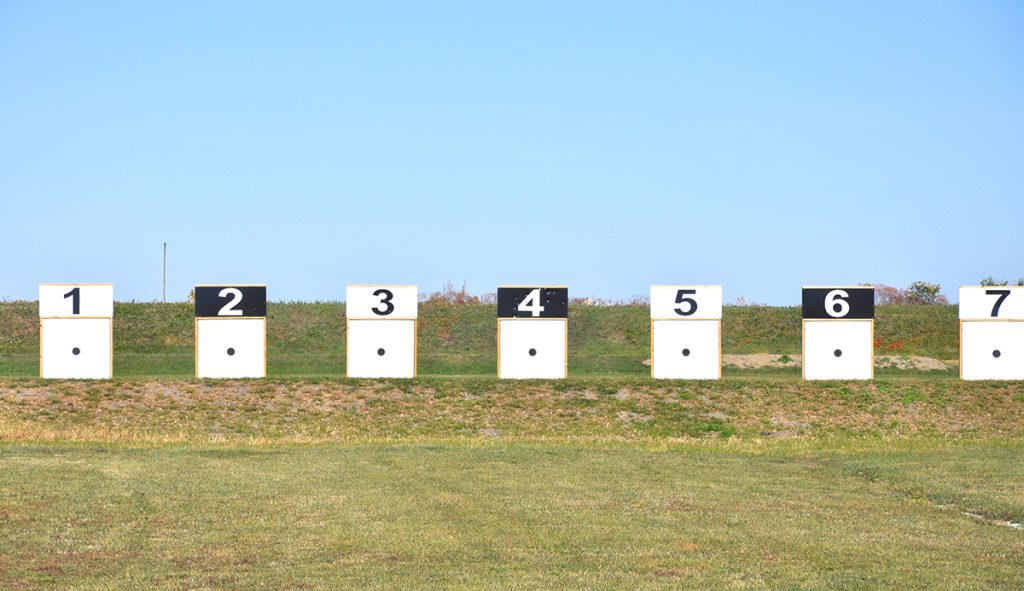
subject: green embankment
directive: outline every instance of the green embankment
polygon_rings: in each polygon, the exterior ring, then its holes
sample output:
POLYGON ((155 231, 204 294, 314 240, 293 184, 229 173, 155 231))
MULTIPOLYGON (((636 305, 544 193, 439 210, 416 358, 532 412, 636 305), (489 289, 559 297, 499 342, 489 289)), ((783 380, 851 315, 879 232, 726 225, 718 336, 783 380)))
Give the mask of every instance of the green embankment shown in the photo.
MULTIPOLYGON (((169 376, 189 377, 194 373, 192 306, 188 304, 118 303, 115 307, 115 373, 116 377, 169 376)), ((271 303, 268 308, 268 373, 272 376, 344 376, 345 321, 344 303, 271 303)), ((649 370, 642 364, 649 356, 650 340, 648 310, 645 306, 574 306, 569 314, 570 375, 645 375, 649 370)), ((420 306, 419 339, 419 375, 492 375, 496 372, 495 313, 493 306, 426 303, 420 306)), ((957 360, 958 324, 955 306, 880 306, 876 318, 876 354, 897 356, 916 355, 946 360, 957 360)), ((723 349, 726 354, 765 353, 792 355, 800 353, 801 323, 798 307, 746 307, 726 306, 723 321, 723 349)), ((35 302, 0 302, 0 376, 30 377, 38 375, 38 311, 35 302)))

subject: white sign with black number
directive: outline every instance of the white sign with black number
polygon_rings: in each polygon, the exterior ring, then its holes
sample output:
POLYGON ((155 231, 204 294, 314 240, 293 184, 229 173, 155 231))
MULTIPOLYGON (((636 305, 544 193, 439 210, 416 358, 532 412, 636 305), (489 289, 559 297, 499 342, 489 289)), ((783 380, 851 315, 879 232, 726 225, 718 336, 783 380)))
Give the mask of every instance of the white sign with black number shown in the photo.
POLYGON ((112 375, 112 341, 113 287, 109 284, 41 284, 39 290, 40 339, 40 376, 45 379, 110 379, 112 375))
POLYGON ((959 313, 961 334, 960 373, 962 380, 1024 380, 1024 286, 965 286, 960 289, 959 313))
POLYGON ((652 286, 650 293, 651 331, 651 377, 657 379, 719 379, 721 375, 721 340, 722 286, 695 285, 681 286, 652 286))
POLYGON ((348 285, 346 292, 346 376, 354 378, 413 378, 416 374, 417 351, 416 340, 418 309, 418 290, 416 285, 348 285))

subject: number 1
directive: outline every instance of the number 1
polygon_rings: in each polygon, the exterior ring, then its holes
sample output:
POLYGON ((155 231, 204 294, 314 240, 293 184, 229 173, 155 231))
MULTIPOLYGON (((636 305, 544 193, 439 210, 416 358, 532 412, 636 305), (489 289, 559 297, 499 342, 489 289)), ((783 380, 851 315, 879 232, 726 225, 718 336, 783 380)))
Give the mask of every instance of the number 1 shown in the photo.
POLYGON ((80 287, 75 287, 70 291, 63 296, 65 299, 71 296, 72 300, 72 315, 80 315, 80 287))
POLYGON ((1002 290, 994 289, 985 291, 986 295, 997 295, 999 296, 993 306, 991 313, 991 317, 997 317, 1002 303, 1010 295, 1011 291, 1009 290, 1002 290))

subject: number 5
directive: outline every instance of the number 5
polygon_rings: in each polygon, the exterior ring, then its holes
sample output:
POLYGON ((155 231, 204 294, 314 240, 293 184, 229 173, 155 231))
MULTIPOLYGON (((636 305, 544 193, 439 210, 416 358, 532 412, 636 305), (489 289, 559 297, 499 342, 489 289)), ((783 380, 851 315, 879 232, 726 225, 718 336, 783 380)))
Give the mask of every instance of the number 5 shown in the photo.
POLYGON ((681 316, 690 316, 696 312, 698 306, 696 300, 684 296, 689 295, 695 295, 697 290, 689 289, 682 289, 677 291, 675 303, 680 304, 686 304, 688 308, 685 312, 682 308, 674 308, 674 311, 681 316))
POLYGON ((841 318, 847 315, 850 310, 850 305, 844 298, 848 298, 849 294, 843 290, 832 290, 825 296, 825 310, 828 315, 834 318, 841 318))

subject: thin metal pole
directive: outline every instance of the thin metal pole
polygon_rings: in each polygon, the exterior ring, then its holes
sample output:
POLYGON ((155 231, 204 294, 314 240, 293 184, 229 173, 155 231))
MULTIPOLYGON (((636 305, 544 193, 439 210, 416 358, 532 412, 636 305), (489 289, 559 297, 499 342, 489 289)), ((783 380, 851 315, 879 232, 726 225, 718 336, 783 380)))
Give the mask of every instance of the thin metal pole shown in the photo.
POLYGON ((163 244, 163 298, 163 303, 166 303, 166 282, 167 260, 167 244, 165 241, 163 244))

